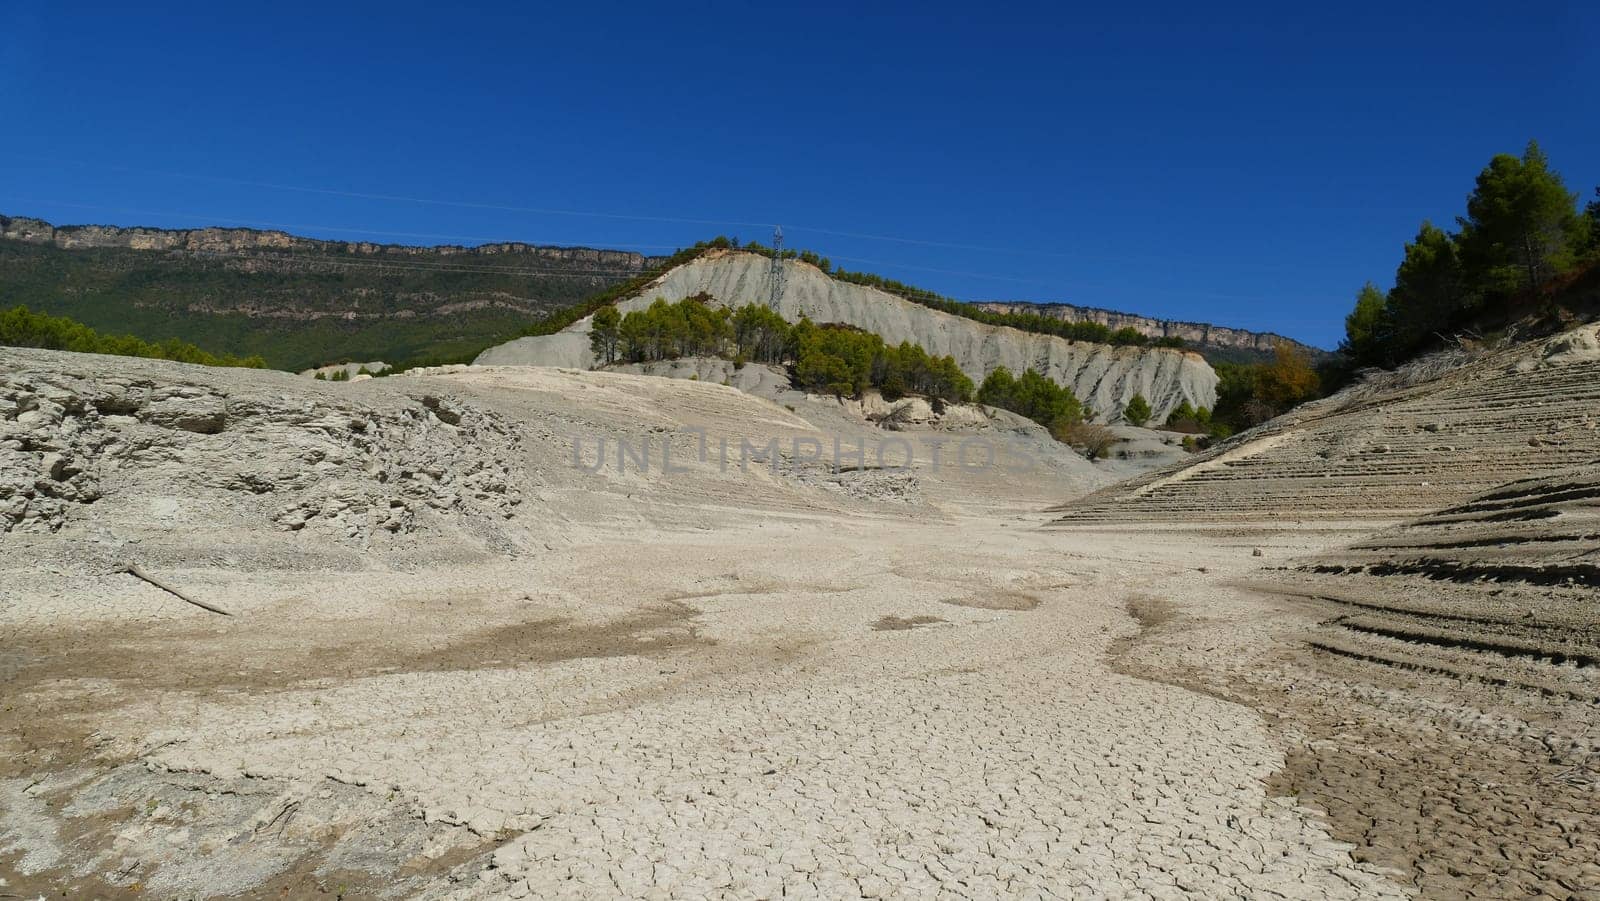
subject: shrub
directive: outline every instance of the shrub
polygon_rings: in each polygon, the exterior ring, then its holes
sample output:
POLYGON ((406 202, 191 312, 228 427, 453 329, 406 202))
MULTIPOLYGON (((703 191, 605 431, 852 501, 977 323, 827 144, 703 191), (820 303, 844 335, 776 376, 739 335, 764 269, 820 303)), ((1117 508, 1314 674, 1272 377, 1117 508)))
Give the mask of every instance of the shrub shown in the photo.
POLYGON ((1169 414, 1165 424, 1166 428, 1175 431, 1200 434, 1208 431, 1212 423, 1211 411, 1205 407, 1195 408, 1186 399, 1169 414))
POLYGON ((1014 377, 1006 367, 998 367, 986 377, 977 394, 979 402, 1011 411, 1028 418, 1050 429, 1063 428, 1086 419, 1082 405, 1070 388, 1062 386, 1031 368, 1025 370, 1020 377, 1014 377))
POLYGON ((1129 401, 1123 411, 1123 418, 1132 425, 1142 427, 1149 421, 1152 411, 1147 401, 1142 394, 1136 393, 1129 401))
POLYGON ((1087 422, 1068 423, 1052 430, 1053 436, 1058 440, 1080 450, 1091 460, 1104 458, 1118 439, 1111 429, 1103 425, 1087 422))

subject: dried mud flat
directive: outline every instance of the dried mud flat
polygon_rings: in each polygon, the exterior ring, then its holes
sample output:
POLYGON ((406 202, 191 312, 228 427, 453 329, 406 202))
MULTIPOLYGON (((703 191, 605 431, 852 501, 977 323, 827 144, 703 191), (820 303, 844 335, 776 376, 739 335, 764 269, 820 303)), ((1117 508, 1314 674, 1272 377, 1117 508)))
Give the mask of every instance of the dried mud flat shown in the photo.
POLYGON ((1128 585, 1186 573, 1217 554, 1209 542, 1169 544, 1159 557, 1117 536, 1074 542, 1081 549, 1041 567, 1045 538, 1020 523, 928 525, 885 543, 870 529, 836 519, 745 542, 728 535, 592 548, 536 574, 547 589, 628 597, 605 621, 579 630, 512 587, 535 574, 508 568, 463 609, 416 611, 376 633, 322 604, 297 603, 298 620, 235 597, 241 623, 79 635, 66 647, 38 646, 41 662, 20 665, 5 724, 12 738, 6 800, 11 886, 119 896, 306 895, 457 897, 1119 896, 1365 897, 1402 894, 1379 867, 1355 861, 1306 808, 1265 790, 1283 761, 1267 728, 1249 709, 1182 688, 1119 674, 1110 665, 1113 643, 1136 633, 1123 607, 1128 585), (1031 610, 987 609, 957 603, 985 591, 1041 597, 1031 610), (274 669, 238 668, 265 657, 274 669))
MULTIPOLYGON (((1119 671, 1169 682, 1248 706, 1262 715, 1284 750, 1284 766, 1268 779, 1269 792, 1321 812, 1333 838, 1351 844, 1353 859, 1383 867, 1410 891, 1423 898, 1590 898, 1600 891, 1600 812, 1596 786, 1600 771, 1600 713, 1591 701, 1481 677, 1475 668, 1437 666, 1438 645, 1417 639, 1380 638, 1391 646, 1359 654, 1332 644, 1332 635, 1360 624, 1348 603, 1291 586, 1281 574, 1246 569, 1238 579, 1223 578, 1144 592, 1129 608, 1145 627, 1117 656, 1119 671)), ((1477 660, 1489 672, 1502 673, 1517 666, 1512 658, 1477 660)), ((1393 601, 1404 595, 1387 586, 1365 597, 1393 601)))
POLYGON ((1592 708, 1579 700, 1316 650, 1349 609, 1300 596, 1381 529, 1374 523, 1043 528, 1042 506, 1104 485, 1112 476, 1079 459, 1050 459, 1025 483, 1008 473, 917 468, 914 491, 867 492, 808 471, 583 472, 569 462, 568 433, 670 435, 683 428, 767 438, 849 427, 834 410, 788 409, 714 384, 549 370, 493 370, 334 387, 152 363, 107 373, 98 358, 14 353, 6 363, 6 451, 36 469, 1 554, 0 894, 94 897, 818 897, 1427 897, 1594 894, 1592 708), (206 613, 119 569, 128 560, 232 615, 206 613))

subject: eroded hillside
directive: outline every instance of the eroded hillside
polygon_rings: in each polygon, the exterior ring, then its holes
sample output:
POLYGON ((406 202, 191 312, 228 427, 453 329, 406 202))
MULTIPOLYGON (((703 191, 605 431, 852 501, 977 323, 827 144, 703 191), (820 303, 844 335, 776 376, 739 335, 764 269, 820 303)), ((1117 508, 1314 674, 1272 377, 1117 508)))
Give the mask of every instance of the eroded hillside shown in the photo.
MULTIPOLYGON (((833 279, 812 265, 786 260, 785 285, 776 310, 787 319, 846 323, 880 335, 890 345, 909 340, 936 356, 950 355, 975 383, 1001 365, 1018 372, 1030 367, 1066 386, 1102 417, 1113 416, 1137 393, 1148 399, 1158 421, 1182 402, 1207 407, 1215 404, 1217 376, 1199 355, 1177 349, 1124 347, 1082 342, 984 324, 928 308, 876 289, 833 279)), ((770 259, 753 253, 714 251, 670 271, 638 295, 617 304, 623 312, 641 309, 660 297, 673 302, 705 292, 724 305, 764 302, 769 296, 770 259)), ((594 363, 587 338, 589 318, 555 335, 519 339, 486 351, 475 361, 481 364, 539 365, 587 368, 594 363)))

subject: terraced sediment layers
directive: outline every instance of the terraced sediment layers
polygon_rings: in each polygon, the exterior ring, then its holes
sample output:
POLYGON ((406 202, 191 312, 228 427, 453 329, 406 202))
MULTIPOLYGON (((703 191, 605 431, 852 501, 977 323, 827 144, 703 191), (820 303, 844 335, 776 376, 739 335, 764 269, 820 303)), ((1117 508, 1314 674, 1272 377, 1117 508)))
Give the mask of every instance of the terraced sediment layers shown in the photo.
POLYGON ((1399 520, 1466 499, 1512 479, 1556 472, 1600 458, 1600 340, 1592 324, 1555 338, 1472 355, 1456 352, 1425 360, 1395 373, 1380 374, 1333 396, 1306 405, 1189 460, 1119 485, 1061 508, 1066 522, 1242 521, 1347 518, 1399 520))
POLYGON ((1223 550, 1197 574, 1157 584, 1128 600, 1147 628, 1120 659, 1127 671, 1164 678, 1254 706, 1279 727, 1287 765, 1269 781, 1274 790, 1325 812, 1334 835, 1355 845, 1355 859, 1382 864, 1421 897, 1592 897, 1600 890, 1600 805, 1600 601, 1600 444, 1595 432, 1597 335, 1593 326, 1468 360, 1449 355, 1379 378, 1250 433, 1191 463, 1113 487, 1068 506, 1054 527, 1073 540, 1099 531, 1131 536, 1153 530, 1197 533, 1224 549, 1252 543, 1267 566, 1242 566, 1223 550))
POLYGON ((1556 475, 1514 482, 1276 574, 1271 579, 1280 591, 1297 593, 1349 609, 1312 638, 1312 646, 1325 652, 1404 669, 1413 669, 1600 704, 1600 501, 1600 462, 1556 475))
MULTIPOLYGON (((975 384, 1000 365, 1018 372, 1030 367, 1071 388, 1084 403, 1105 418, 1114 416, 1137 393, 1148 399, 1158 422, 1182 402, 1209 408, 1215 404, 1217 375, 1197 353, 1165 348, 1115 347, 988 325, 925 307, 881 290, 841 281, 808 264, 787 260, 784 287, 775 309, 792 322, 808 315, 813 321, 847 323, 880 335, 889 345, 909 341, 937 356, 951 355, 975 384)), ((728 306, 769 302, 770 259, 753 253, 713 251, 668 272, 636 296, 616 305, 624 312, 643 308, 659 297, 673 302, 704 293, 728 306)), ((589 368, 594 362, 588 343, 589 317, 554 335, 518 339, 483 352, 474 362, 487 365, 532 365, 589 368)))

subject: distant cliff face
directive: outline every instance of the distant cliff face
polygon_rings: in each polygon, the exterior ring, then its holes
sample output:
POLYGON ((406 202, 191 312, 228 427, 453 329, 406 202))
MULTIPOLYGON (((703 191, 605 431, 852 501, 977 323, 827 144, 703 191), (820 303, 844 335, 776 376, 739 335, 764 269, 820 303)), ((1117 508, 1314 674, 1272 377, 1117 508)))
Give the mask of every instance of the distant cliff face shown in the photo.
POLYGON ((1219 348, 1271 354, 1279 343, 1286 343, 1315 360, 1328 355, 1325 351, 1279 335, 1200 323, 1160 319, 1097 308, 1058 303, 981 302, 974 305, 991 312, 1040 315, 1069 322, 1092 322, 1102 324, 1113 330, 1131 327, 1140 333, 1153 338, 1176 337, 1199 349, 1219 348))
POLYGON ((155 251, 186 251, 204 253, 235 253, 253 251, 284 251, 337 252, 367 256, 432 257, 525 255, 565 263, 590 263, 638 272, 652 260, 639 252, 530 245, 516 241, 470 247, 455 245, 418 246, 320 240, 292 235, 281 231, 215 227, 173 230, 144 227, 122 227, 95 225, 56 226, 36 218, 0 216, 0 239, 10 239, 67 249, 116 248, 155 251))
MULTIPOLYGON (((787 319, 846 323, 877 334, 890 344, 908 341, 937 356, 949 355, 975 383, 1002 365, 1017 373, 1030 367, 1069 387, 1103 419, 1114 417, 1136 393, 1145 396, 1159 421, 1182 402, 1211 408, 1216 402, 1217 375, 1199 354, 1170 348, 1115 347, 989 325, 922 306, 884 291, 834 279, 808 263, 787 261, 784 290, 775 309, 787 319)), ((760 302, 769 295, 770 259, 751 253, 715 251, 669 271, 643 291, 616 304, 623 313, 643 308, 659 297, 671 302, 704 293, 728 307, 760 302)), ((562 332, 547 336, 522 338, 483 352, 475 364, 540 365, 586 368, 594 364, 587 337, 592 318, 585 318, 562 332)))
POLYGON ((213 352, 262 356, 273 366, 297 370, 350 360, 384 360, 393 364, 461 360, 520 331, 528 323, 635 276, 656 262, 638 252, 501 243, 471 248, 453 245, 423 247, 311 239, 281 232, 238 228, 161 229, 141 227, 59 226, 34 218, 0 216, 0 309, 21 303, 39 312, 68 316, 99 330, 157 341, 177 337, 213 352))

